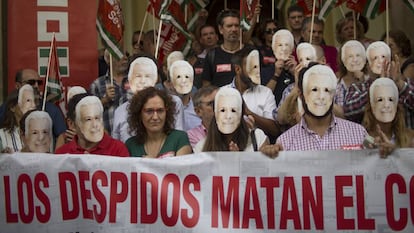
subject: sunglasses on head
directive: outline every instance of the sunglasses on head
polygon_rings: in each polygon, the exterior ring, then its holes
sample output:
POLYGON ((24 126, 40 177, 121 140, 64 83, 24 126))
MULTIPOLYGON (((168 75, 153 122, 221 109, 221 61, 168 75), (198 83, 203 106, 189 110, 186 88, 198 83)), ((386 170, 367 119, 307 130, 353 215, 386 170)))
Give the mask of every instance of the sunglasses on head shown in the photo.
POLYGON ((27 80, 22 83, 27 84, 34 86, 32 85, 35 85, 37 82, 37 86, 38 84, 39 86, 43 84, 43 80, 39 80, 29 79, 31 80, 27 80))
POLYGON ((278 29, 276 28, 274 29, 269 29, 264 32, 267 34, 275 34, 273 33, 277 32, 278 29))

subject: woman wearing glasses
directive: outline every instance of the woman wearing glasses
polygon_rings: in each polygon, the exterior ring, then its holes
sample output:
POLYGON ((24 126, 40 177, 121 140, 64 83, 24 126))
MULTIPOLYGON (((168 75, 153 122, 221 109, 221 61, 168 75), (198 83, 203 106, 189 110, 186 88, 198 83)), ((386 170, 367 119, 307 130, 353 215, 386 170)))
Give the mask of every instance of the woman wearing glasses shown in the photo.
POLYGON ((262 59, 261 76, 262 77, 261 84, 266 85, 273 76, 275 69, 275 57, 272 48, 272 37, 274 33, 278 30, 277 23, 274 19, 269 19, 265 21, 260 25, 259 35, 260 33, 261 45, 257 47, 261 54, 262 59))
POLYGON ((164 91, 149 87, 139 92, 132 97, 128 112, 128 123, 134 136, 128 139, 125 143, 131 155, 135 157, 156 158, 161 158, 189 154, 193 153, 187 134, 183 131, 173 129, 174 122, 175 104, 169 95, 164 91))

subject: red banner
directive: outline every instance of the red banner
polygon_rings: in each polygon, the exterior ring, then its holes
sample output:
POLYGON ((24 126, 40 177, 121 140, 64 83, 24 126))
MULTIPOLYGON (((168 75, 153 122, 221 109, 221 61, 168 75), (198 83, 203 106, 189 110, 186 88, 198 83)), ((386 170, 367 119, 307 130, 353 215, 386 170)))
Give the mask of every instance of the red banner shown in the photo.
POLYGON ((59 59, 60 68, 60 72, 64 86, 71 86, 78 85, 88 88, 90 84, 98 75, 98 65, 96 19, 97 6, 96 1, 68 0, 55 1, 39 0, 14 0, 8 2, 8 17, 7 21, 8 25, 7 63, 8 69, 8 91, 14 89, 15 85, 14 81, 16 72, 20 69, 27 68, 37 70, 42 78, 46 76, 50 45, 53 32, 55 32, 57 43, 57 51, 59 59))

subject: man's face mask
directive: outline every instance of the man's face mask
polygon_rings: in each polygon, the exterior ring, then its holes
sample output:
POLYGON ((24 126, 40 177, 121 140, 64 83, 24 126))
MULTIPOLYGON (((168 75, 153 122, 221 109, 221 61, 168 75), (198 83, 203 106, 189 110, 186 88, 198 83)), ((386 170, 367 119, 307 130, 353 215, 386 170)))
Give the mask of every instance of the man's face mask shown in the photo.
POLYGON ((155 85, 157 81, 157 72, 153 70, 152 66, 141 64, 135 64, 133 68, 133 72, 129 78, 129 82, 131 90, 134 94, 146 88, 155 86, 155 85))
POLYGON ((392 122, 394 119, 397 111, 398 103, 398 98, 397 100, 395 96, 394 90, 391 86, 387 85, 380 85, 382 86, 378 86, 374 87, 373 92, 373 102, 371 99, 372 107, 371 105, 372 112, 375 117, 379 122, 386 123, 392 122))
MULTIPOLYGON (((170 68, 174 69, 172 71, 172 75, 171 80, 173 85, 175 89, 178 94, 187 94, 191 92, 193 86, 194 76, 194 72, 192 68, 192 67, 185 65, 180 65, 176 66, 174 65, 170 68)), ((181 63, 185 61, 180 61, 180 63, 181 63)))
POLYGON ((261 82, 260 69, 260 65, 259 52, 256 50, 254 50, 250 52, 246 59, 246 69, 249 79, 255 84, 260 84, 261 82))
POLYGON ((354 72, 361 71, 364 67, 366 63, 366 60, 364 55, 365 51, 361 50, 362 49, 357 46, 349 46, 345 51, 344 50, 345 54, 344 60, 343 62, 346 68, 349 72, 354 72))
POLYGON ((24 90, 21 94, 22 95, 21 98, 22 101, 18 105, 23 115, 24 114, 27 112, 27 111, 35 109, 36 105, 35 107, 34 93, 32 91, 28 90, 24 90))
POLYGON ((370 66, 371 70, 374 74, 378 74, 378 75, 382 73, 385 61, 390 61, 390 57, 387 51, 384 47, 377 47, 377 48, 370 50, 369 58, 371 61, 370 66))
POLYGON ((307 67, 310 62, 318 60, 317 59, 315 49, 309 44, 310 47, 306 46, 307 47, 303 47, 297 51, 297 55, 299 62, 300 63, 305 67, 307 67))
POLYGON ((80 130, 80 131, 86 140, 92 142, 99 142, 102 140, 104 133, 104 127, 103 122, 102 115, 99 108, 96 104, 90 104, 92 105, 87 105, 81 106, 80 111, 80 122, 78 122, 78 126, 80 130))
POLYGON ((290 55, 292 54, 293 46, 290 39, 288 35, 281 34, 276 37, 275 38, 275 42, 272 44, 273 48, 272 47, 276 59, 280 60, 284 60, 284 61, 288 60, 290 55))
POLYGON ((326 115, 331 108, 332 104, 333 104, 334 90, 331 89, 331 84, 330 80, 331 80, 327 74, 321 74, 317 75, 312 73, 308 78, 307 86, 303 87, 305 104, 306 104, 308 110, 315 116, 320 117, 326 115))
POLYGON ((28 124, 28 128, 26 130, 25 142, 27 146, 31 152, 47 153, 50 151, 51 139, 50 125, 49 122, 46 118, 40 118, 38 119, 34 118, 29 120, 28 124))
POLYGON ((217 104, 217 109, 215 109, 215 113, 216 121, 219 131, 224 134, 230 134, 234 132, 240 124, 242 114, 239 101, 238 99, 231 96, 219 96, 217 104))

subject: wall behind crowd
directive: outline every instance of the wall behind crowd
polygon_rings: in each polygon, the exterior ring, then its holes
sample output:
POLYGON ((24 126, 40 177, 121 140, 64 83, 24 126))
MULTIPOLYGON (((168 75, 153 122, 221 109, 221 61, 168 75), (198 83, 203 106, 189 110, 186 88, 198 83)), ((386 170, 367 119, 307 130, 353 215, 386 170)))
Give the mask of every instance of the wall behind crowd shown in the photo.
MULTIPOLYGON (((126 51, 132 51, 131 40, 133 32, 141 29, 147 5, 147 1, 121 0, 125 21, 124 46, 126 51)), ((408 35, 412 42, 414 42, 414 30, 411 30, 410 25, 413 25, 414 21, 414 13, 401 1, 393 1, 393 2, 390 12, 390 29, 401 29, 408 35)), ((7 70, 7 53, 5 39, 7 37, 5 25, 6 23, 6 16, 5 12, 7 8, 7 1, 1 1, 0 8, 1 15, 0 20, 2 27, 0 38, 0 64, 2 65, 0 75, 0 80, 2 85, 0 85, 0 102, 3 102, 5 96, 7 96, 7 87, 4 80, 7 76, 6 72, 7 70)), ((328 44, 338 45, 335 39, 335 25, 338 20, 342 18, 342 14, 339 8, 335 8, 326 20, 325 33, 325 39, 328 44)), ((385 14, 382 14, 373 20, 370 20, 370 27, 366 37, 378 39, 385 33, 385 14)), ((152 15, 149 13, 144 27, 144 31, 155 28, 158 28, 158 20, 154 21, 152 15)), ((216 7, 220 7, 222 1, 218 1, 210 0, 211 4, 215 4, 216 7)), ((102 48, 100 41, 97 41, 97 49, 102 48)), ((261 11, 269 11, 269 7, 265 7, 261 11)), ((348 11, 347 7, 343 7, 344 12, 348 11)), ((216 15, 210 15, 210 17, 214 19, 216 15)), ((14 80, 9 80, 9 82, 14 82, 14 80)))

